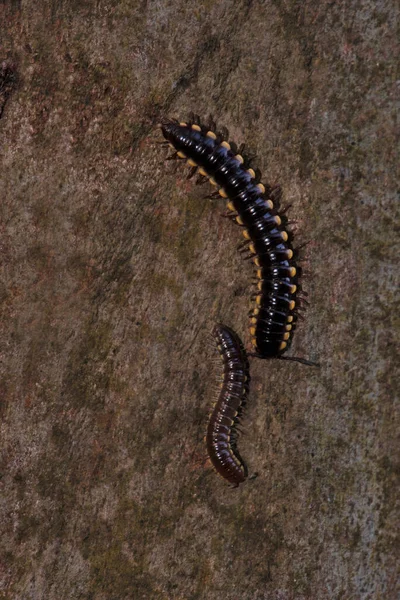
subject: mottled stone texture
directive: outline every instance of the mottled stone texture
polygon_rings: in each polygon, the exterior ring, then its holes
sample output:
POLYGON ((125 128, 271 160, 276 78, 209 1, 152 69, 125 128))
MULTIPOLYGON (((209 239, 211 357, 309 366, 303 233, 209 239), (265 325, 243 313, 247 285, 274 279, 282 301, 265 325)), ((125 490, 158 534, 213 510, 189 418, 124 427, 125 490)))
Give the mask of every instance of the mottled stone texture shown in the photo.
POLYGON ((1 315, 0 370, 1 409, 0 600, 205 600, 396 599, 396 481, 395 329, 396 325, 395 182, 396 2, 368 0, 340 1, 290 0, 254 1, 16 0, 1 3, 0 169, 1 183, 1 315), (162 114, 184 118, 190 111, 213 116, 254 153, 265 180, 282 185, 300 243, 307 241, 304 283, 310 304, 290 352, 322 362, 320 370, 289 363, 252 361, 252 389, 239 448, 255 478, 234 491, 204 465, 203 436, 208 405, 215 398, 220 364, 209 334, 216 319, 236 328, 248 344, 247 317, 252 269, 235 252, 240 230, 221 217, 222 203, 204 199, 210 188, 185 180, 185 167, 166 161, 155 124, 162 114))

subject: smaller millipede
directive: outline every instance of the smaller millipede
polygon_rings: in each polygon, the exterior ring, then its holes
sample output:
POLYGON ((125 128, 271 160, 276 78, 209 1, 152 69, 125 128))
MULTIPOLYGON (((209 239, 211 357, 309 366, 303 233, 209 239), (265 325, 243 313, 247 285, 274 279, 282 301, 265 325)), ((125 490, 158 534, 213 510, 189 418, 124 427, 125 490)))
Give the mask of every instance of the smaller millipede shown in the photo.
POLYGON ((236 487, 247 479, 247 469, 237 450, 237 431, 235 427, 248 395, 250 378, 249 373, 249 366, 245 349, 238 335, 230 328, 222 324, 216 324, 213 332, 223 364, 223 379, 219 396, 213 408, 210 418, 205 439, 209 457, 213 466, 220 475, 236 487))

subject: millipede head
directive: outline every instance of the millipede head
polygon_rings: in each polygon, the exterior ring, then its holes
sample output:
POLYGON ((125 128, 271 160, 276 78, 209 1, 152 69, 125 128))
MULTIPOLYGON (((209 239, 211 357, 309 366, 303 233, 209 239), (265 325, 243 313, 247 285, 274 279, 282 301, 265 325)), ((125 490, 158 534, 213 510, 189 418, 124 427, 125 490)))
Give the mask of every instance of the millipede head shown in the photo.
POLYGON ((175 119, 173 119, 163 118, 160 123, 160 127, 163 134, 166 139, 169 140, 173 138, 179 126, 179 122, 175 119))

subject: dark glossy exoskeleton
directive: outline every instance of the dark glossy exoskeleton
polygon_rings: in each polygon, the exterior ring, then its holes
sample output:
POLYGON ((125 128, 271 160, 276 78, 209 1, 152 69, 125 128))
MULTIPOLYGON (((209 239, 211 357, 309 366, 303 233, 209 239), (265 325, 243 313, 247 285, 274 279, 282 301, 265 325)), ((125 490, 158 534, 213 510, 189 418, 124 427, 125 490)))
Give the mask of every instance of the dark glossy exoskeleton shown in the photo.
POLYGON ((164 120, 161 125, 162 133, 176 152, 178 157, 187 160, 188 164, 202 175, 207 177, 214 186, 218 187, 220 195, 228 200, 229 215, 241 227, 245 240, 241 245, 241 252, 247 252, 247 257, 252 259, 256 267, 256 292, 253 296, 256 305, 250 313, 250 333, 255 352, 251 355, 261 358, 284 358, 308 364, 314 364, 303 359, 292 357, 283 357, 291 342, 296 325, 298 311, 299 271, 295 261, 295 254, 291 242, 291 235, 286 228, 286 220, 283 214, 279 214, 276 205, 277 195, 276 190, 257 182, 256 173, 250 168, 246 168, 245 161, 240 154, 235 153, 233 146, 218 134, 198 122, 179 123, 173 120, 164 120))
POLYGON ((250 377, 249 372, 249 366, 245 350, 239 336, 230 328, 221 324, 216 324, 213 332, 223 364, 224 369, 221 390, 211 414, 207 430, 206 439, 207 450, 211 461, 218 473, 233 485, 237 486, 247 478, 247 469, 237 450, 237 433, 235 427, 248 394, 250 377))

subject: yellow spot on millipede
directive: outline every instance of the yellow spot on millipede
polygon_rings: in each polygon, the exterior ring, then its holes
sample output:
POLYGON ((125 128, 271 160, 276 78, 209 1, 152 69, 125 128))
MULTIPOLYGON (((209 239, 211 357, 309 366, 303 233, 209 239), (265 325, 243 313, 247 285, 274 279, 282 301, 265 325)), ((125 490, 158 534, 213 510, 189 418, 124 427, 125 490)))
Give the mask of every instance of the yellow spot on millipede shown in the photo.
POLYGON ((262 269, 257 269, 256 272, 257 277, 260 279, 262 278, 262 269))
POLYGON ((260 190, 261 193, 265 193, 265 187, 262 183, 258 183, 256 187, 260 190))
POLYGON ((250 320, 250 321, 252 324, 256 324, 257 323, 257 319, 256 317, 252 317, 250 320))
POLYGON ((224 198, 227 198, 227 195, 223 188, 220 188, 219 191, 220 196, 224 198))
POLYGON ((287 241, 288 239, 288 235, 286 231, 282 231, 281 234, 281 238, 284 240, 282 241, 287 241))
POLYGON ((292 325, 288 324, 290 325, 286 325, 285 327, 286 331, 291 331, 292 327, 292 325))
POLYGON ((178 151, 177 154, 180 158, 186 158, 186 156, 182 151, 178 151))
POLYGON ((252 345, 256 348, 257 346, 257 341, 255 337, 252 337, 251 340, 252 345))
POLYGON ((247 170, 247 171, 252 178, 255 178, 255 172, 254 170, 250 168, 250 169, 247 170))
POLYGON ((238 154, 238 156, 237 154, 234 158, 239 162, 242 164, 243 164, 244 160, 242 156, 238 154))
POLYGON ((288 332, 286 332, 283 337, 284 340, 288 340, 290 337, 290 333, 288 332))
POLYGON ((197 163, 191 159, 188 159, 187 161, 188 165, 192 166, 193 167, 197 167, 197 163))
POLYGON ((293 294, 296 292, 297 288, 297 286, 296 285, 292 285, 290 288, 290 293, 293 294))
POLYGON ((281 342, 280 347, 279 345, 279 350, 281 351, 285 349, 287 347, 287 343, 285 342, 281 342))
POLYGON ((243 225, 243 222, 240 216, 238 216, 237 218, 236 216, 236 221, 239 225, 243 225))
MULTIPOLYGON (((249 250, 254 254, 256 254, 256 252, 255 247, 253 243, 252 242, 249 246, 249 250)), ((258 257, 257 258, 258 260, 258 257)))
POLYGON ((214 132, 210 131, 208 131, 206 135, 211 138, 215 140, 217 136, 216 135, 214 132))
POLYGON ((263 284, 262 280, 258 282, 257 285, 257 289, 261 291, 262 289, 262 284, 263 284))
POLYGON ((251 239, 249 234, 247 230, 245 228, 242 232, 243 236, 247 239, 249 239, 247 240, 251 239))
POLYGON ((280 217, 278 216, 280 215, 276 215, 274 218, 275 222, 278 226, 281 225, 282 222, 280 217))
POLYGON ((251 336, 255 336, 256 328, 254 327, 250 327, 250 332, 251 336))
POLYGON ((293 251, 290 249, 289 248, 286 252, 287 258, 290 259, 293 257, 293 251))
POLYGON ((217 186, 217 184, 215 180, 215 178, 214 180, 211 176, 209 179, 209 180, 211 184, 211 185, 216 186, 217 186))
POLYGON ((201 128, 200 126, 196 124, 192 124, 192 129, 196 131, 201 132, 201 128))
POLYGON ((183 122, 181 122, 180 125, 182 127, 187 127, 187 123, 183 122))
POLYGON ((201 167, 199 169, 199 174, 201 174, 201 175, 206 177, 207 175, 206 171, 201 167))
POLYGON ((289 309, 292 311, 295 307, 295 301, 293 300, 291 301, 290 301, 289 305, 289 309))
POLYGON ((224 141, 221 143, 222 144, 220 145, 228 150, 232 149, 231 148, 230 144, 228 142, 224 141))
POLYGON ((257 296, 256 299, 256 303, 259 307, 261 304, 262 300, 262 296, 261 294, 257 296))
POLYGON ((293 321, 293 316, 288 316, 287 321, 288 323, 292 323, 293 321))
POLYGON ((290 267, 289 271, 289 275, 292 277, 294 277, 296 274, 296 268, 294 267, 290 267))

